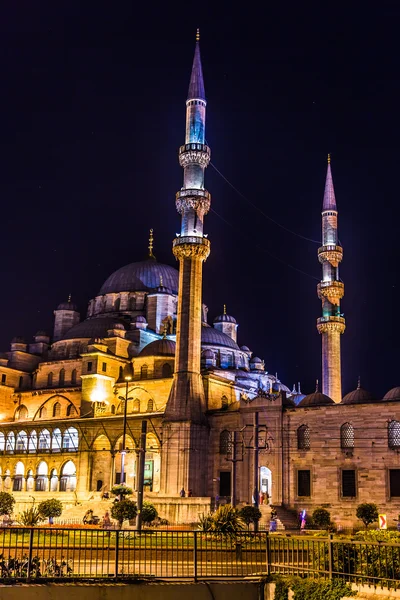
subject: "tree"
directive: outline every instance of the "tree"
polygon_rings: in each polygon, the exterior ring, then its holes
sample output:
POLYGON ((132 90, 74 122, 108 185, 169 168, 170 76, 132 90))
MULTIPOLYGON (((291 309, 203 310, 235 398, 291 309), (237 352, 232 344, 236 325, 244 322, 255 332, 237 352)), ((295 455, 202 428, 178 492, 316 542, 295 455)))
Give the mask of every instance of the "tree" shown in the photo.
POLYGON ((239 514, 240 517, 246 524, 249 529, 251 522, 254 526, 261 518, 261 511, 257 508, 253 506, 247 505, 240 509, 239 514))
POLYGON ((128 499, 124 499, 113 504, 111 510, 111 516, 118 521, 119 527, 121 529, 124 520, 131 520, 135 518, 137 514, 137 507, 136 503, 128 499))
POLYGON ((117 484, 112 487, 111 492, 114 496, 119 496, 120 500, 123 500, 126 496, 131 495, 132 495, 133 491, 131 488, 123 484, 117 484))
POLYGON ((142 518, 142 522, 148 524, 152 522, 157 518, 158 514, 158 513, 154 505, 149 502, 145 501, 144 503, 143 501, 142 514, 141 512, 142 518))
POLYGON ((61 501, 53 498, 40 502, 38 509, 40 516, 45 518, 49 518, 59 517, 62 513, 62 509, 63 507, 61 501))
POLYGON ((321 508, 316 508, 313 513, 312 516, 312 520, 313 522, 318 528, 323 529, 327 529, 329 528, 331 524, 331 520, 330 513, 327 509, 321 508))
POLYGON ((357 506, 356 517, 363 521, 363 522, 367 529, 368 525, 378 520, 378 509, 376 504, 372 503, 364 503, 357 506))
POLYGON ((12 495, 7 492, 0 492, 0 515, 8 515, 12 514, 14 505, 15 503, 15 499, 12 495))

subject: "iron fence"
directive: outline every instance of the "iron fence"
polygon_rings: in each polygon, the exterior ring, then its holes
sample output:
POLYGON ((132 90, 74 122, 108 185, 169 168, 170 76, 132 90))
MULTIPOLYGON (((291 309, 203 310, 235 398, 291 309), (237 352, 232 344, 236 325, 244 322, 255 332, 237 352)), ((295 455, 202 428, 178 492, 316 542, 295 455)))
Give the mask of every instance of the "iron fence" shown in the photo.
POLYGON ((330 537, 324 538, 313 538, 297 536, 270 535, 266 532, 245 532, 232 536, 216 536, 197 531, 173 530, 111 530, 87 528, 66 528, 54 527, 12 527, 0 528, 0 576, 3 582, 11 581, 126 580, 134 578, 170 579, 257 578, 275 574, 330 578, 341 578, 346 581, 385 587, 400 587, 400 544, 361 542, 330 537))

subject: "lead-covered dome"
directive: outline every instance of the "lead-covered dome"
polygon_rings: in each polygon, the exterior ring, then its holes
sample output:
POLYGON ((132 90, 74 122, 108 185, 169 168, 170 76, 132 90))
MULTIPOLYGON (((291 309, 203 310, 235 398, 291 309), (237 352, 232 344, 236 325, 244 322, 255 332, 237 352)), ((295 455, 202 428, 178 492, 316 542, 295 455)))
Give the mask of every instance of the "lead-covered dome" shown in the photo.
POLYGON ((103 295, 111 293, 145 291, 152 291, 160 286, 160 281, 162 281, 164 287, 169 289, 174 294, 178 293, 179 272, 173 267, 159 263, 154 258, 143 261, 129 264, 112 273, 104 283, 99 291, 99 295, 103 295))
POLYGON ((237 344, 232 338, 220 331, 212 327, 206 326, 202 326, 201 337, 201 344, 223 346, 237 350, 239 350, 239 346, 237 344))
POLYGON ((176 349, 176 345, 174 341, 169 339, 163 338, 154 341, 145 346, 139 354, 138 357, 155 356, 169 356, 174 357, 176 349))
POLYGON ((355 404, 370 403, 375 401, 374 396, 368 391, 358 386, 356 390, 353 391, 346 394, 342 400, 342 404, 355 404))
POLYGON ((297 406, 301 407, 326 406, 335 404, 331 398, 324 394, 318 391, 307 395, 301 400, 297 406))
POLYGON ((385 395, 383 399, 384 400, 400 400, 400 386, 397 386, 388 391, 385 395))
POLYGON ((123 320, 110 317, 100 317, 98 318, 88 319, 74 326, 66 332, 61 339, 63 340, 78 339, 83 339, 102 338, 107 337, 107 332, 111 329, 124 329, 127 325, 123 320))

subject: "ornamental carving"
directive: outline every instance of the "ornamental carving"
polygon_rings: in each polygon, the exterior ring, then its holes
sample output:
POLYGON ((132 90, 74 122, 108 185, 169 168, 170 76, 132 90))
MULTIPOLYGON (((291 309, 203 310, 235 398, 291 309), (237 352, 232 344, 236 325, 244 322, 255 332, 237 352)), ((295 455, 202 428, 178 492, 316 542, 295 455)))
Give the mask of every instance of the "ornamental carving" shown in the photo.
POLYGON ((333 305, 338 305, 340 300, 344 295, 344 285, 342 282, 338 282, 334 281, 329 283, 329 285, 318 284, 317 288, 318 298, 321 299, 325 298, 329 300, 333 305))
POLYGON ((192 150, 188 150, 190 151, 182 152, 179 156, 179 163, 181 167, 185 167, 191 164, 197 164, 206 169, 210 161, 210 154, 207 152, 192 150))
POLYGON ((318 254, 318 258, 320 263, 329 262, 332 266, 336 268, 342 260, 343 256, 343 253, 338 251, 325 251, 318 254))
POLYGON ((344 333, 346 327, 344 322, 330 321, 326 322, 322 323, 318 322, 317 325, 317 329, 320 334, 325 333, 331 333, 335 332, 340 334, 344 333))
POLYGON ((208 214, 210 207, 210 198, 202 197, 192 197, 181 197, 177 198, 176 203, 176 207, 179 214, 183 214, 185 210, 192 209, 204 215, 208 214))
POLYGON ((173 247, 173 253, 176 259, 179 260, 190 258, 200 259, 201 261, 205 261, 208 257, 210 253, 210 246, 202 244, 191 244, 178 244, 173 247))

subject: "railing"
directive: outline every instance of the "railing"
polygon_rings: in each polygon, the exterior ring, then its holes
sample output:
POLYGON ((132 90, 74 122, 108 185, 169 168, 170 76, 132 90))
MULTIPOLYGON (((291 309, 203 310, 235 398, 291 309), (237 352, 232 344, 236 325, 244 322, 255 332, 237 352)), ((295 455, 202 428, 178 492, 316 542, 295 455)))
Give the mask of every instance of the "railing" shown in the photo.
POLYGON ((115 530, 81 528, 71 529, 53 526, 48 528, 28 528, 18 527, 0 528, 0 575, 2 582, 13 581, 128 580, 134 578, 181 579, 240 578, 246 577, 257 578, 267 575, 282 574, 329 578, 340 578, 347 581, 385 587, 400 587, 400 544, 377 543, 328 538, 294 537, 248 532, 230 536, 214 536, 199 531, 115 530))

